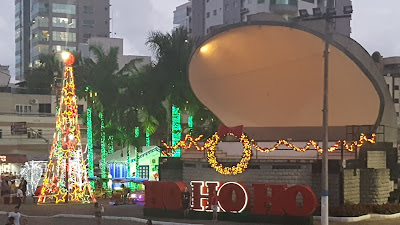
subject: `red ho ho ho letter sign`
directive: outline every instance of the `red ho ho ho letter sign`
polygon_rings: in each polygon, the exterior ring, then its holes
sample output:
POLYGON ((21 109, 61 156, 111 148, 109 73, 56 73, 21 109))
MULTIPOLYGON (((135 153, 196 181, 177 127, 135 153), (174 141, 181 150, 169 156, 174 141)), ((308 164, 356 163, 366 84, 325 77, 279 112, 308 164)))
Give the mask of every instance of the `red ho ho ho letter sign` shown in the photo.
MULTIPOLYGON (((253 184, 254 193, 252 214, 259 214, 280 215, 303 216, 309 216, 314 212, 318 204, 316 196, 310 187, 302 185, 298 185, 290 187, 286 185, 270 184, 253 184), (302 206, 297 205, 297 197, 299 193, 303 197, 302 206), (270 190, 270 195, 267 194, 270 190)), ((246 209, 250 200, 249 196, 249 192, 245 185, 235 182, 229 182, 223 183, 215 181, 191 181, 192 193, 191 204, 192 210, 201 211, 212 211, 211 206, 211 200, 216 192, 217 196, 218 211, 240 213, 246 209)), ((145 208, 176 210, 182 209, 182 192, 186 184, 179 182, 145 181, 145 208)))

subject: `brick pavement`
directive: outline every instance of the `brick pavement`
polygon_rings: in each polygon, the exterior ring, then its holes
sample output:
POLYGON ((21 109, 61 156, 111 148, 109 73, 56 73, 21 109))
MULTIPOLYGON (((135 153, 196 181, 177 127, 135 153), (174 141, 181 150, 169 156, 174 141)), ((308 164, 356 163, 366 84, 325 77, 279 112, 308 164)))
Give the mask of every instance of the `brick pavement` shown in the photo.
MULTIPOLYGON (((94 211, 93 203, 92 205, 87 204, 83 205, 79 204, 59 205, 40 205, 40 206, 28 202, 27 204, 22 205, 21 210, 22 214, 33 216, 52 216, 62 214, 93 215, 94 211)), ((130 217, 144 218, 142 206, 125 205, 115 206, 108 205, 108 201, 100 200, 99 202, 105 205, 105 216, 130 217)), ((35 224, 46 225, 54 224, 58 225, 83 224, 88 225, 95 224, 93 219, 57 218, 47 218, 43 217, 41 218, 29 218, 29 225, 35 224)), ((330 222, 330 225, 400 225, 400 217, 399 219, 372 221, 366 221, 347 223, 330 222)), ((161 221, 167 221, 180 223, 203 224, 211 224, 228 225, 230 224, 245 225, 245 223, 240 223, 224 222, 222 221, 214 223, 210 221, 205 221, 193 220, 189 221, 181 219, 171 219, 167 218, 163 219, 156 218, 155 220, 161 221)), ((104 220, 103 225, 115 224, 122 225, 144 224, 131 221, 124 221, 104 220)), ((4 211, 9 212, 13 210, 14 205, 4 205, 0 204, 0 211, 4 211)), ((6 218, 5 216, 0 216, 0 225, 5 224, 6 218)), ((315 225, 320 225, 319 221, 315 220, 315 225)), ((253 222, 252 225, 256 225, 253 222)))

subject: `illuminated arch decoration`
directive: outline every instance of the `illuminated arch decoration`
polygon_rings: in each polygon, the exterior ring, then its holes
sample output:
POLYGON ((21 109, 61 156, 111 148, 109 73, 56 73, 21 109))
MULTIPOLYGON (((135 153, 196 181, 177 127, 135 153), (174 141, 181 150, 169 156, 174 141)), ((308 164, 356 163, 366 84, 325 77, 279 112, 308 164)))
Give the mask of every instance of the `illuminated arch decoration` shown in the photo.
MULTIPOLYGON (((171 146, 163 142, 163 145, 172 152, 162 151, 162 154, 166 156, 172 156, 178 148, 189 149, 193 147, 200 151, 207 150, 207 156, 209 164, 218 172, 224 175, 236 175, 244 172, 247 168, 252 155, 252 147, 259 151, 268 153, 276 150, 283 145, 288 147, 295 151, 302 152, 309 150, 315 150, 322 154, 323 150, 315 141, 311 140, 302 148, 298 147, 286 140, 279 140, 272 148, 263 148, 258 145, 255 140, 247 138, 249 137, 243 133, 239 136, 230 132, 224 135, 224 136, 228 135, 237 137, 243 145, 243 153, 241 159, 237 165, 230 167, 226 167, 217 161, 215 154, 215 147, 223 136, 220 136, 217 131, 212 137, 206 140, 202 147, 198 142, 203 138, 203 134, 195 138, 189 134, 186 135, 185 139, 180 141, 175 145, 171 146)), ((342 143, 344 148, 348 151, 352 152, 363 145, 367 142, 371 143, 375 143, 376 135, 372 134, 372 138, 368 138, 365 134, 361 134, 358 141, 349 142, 345 140, 343 141, 337 141, 336 144, 328 148, 328 152, 333 152, 339 149, 342 143)))
POLYGON ((88 174, 81 142, 81 138, 80 129, 78 121, 78 115, 77 98, 75 94, 75 85, 72 65, 74 61, 73 55, 67 52, 65 59, 63 55, 65 64, 63 86, 59 106, 57 113, 56 129, 50 153, 48 165, 48 170, 45 176, 41 193, 38 200, 38 204, 53 203, 77 202, 81 203, 94 202, 96 201, 93 195, 90 182, 88 180, 88 174))

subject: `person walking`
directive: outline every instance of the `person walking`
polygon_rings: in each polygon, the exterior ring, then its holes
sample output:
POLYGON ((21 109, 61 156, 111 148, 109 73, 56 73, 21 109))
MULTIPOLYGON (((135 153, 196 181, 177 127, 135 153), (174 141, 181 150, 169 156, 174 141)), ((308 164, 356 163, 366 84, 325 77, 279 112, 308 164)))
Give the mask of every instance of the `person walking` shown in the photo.
POLYGON ((218 212, 217 199, 217 194, 215 190, 214 189, 213 196, 211 199, 211 207, 213 211, 213 219, 211 220, 216 221, 218 220, 218 214, 217 210, 218 212))
POLYGON ((20 206, 18 205, 14 207, 14 212, 10 212, 8 216, 11 217, 15 218, 14 219, 14 224, 16 225, 20 225, 20 221, 21 215, 19 211, 20 210, 20 206))
POLYGON ((102 213, 104 213, 104 209, 103 205, 99 205, 99 204, 97 201, 94 205, 95 209, 95 220, 97 225, 101 225, 102 223, 102 213))
POLYGON ((184 218, 187 219, 188 219, 188 216, 190 208, 190 194, 187 187, 184 187, 184 191, 182 193, 182 206, 184 213, 184 218))
POLYGON ((27 182, 24 178, 23 176, 21 179, 21 181, 19 187, 21 189, 23 196, 22 203, 25 203, 26 196, 27 186, 27 182))
POLYGON ((1 185, 1 195, 3 198, 3 204, 9 204, 10 198, 10 187, 8 181, 8 179, 9 178, 5 177, 2 182, 1 185))
POLYGON ((15 221, 14 217, 8 217, 8 221, 7 221, 6 225, 15 225, 14 221, 15 221))
POLYGON ((23 200, 23 196, 24 198, 22 190, 19 188, 17 188, 16 197, 17 202, 15 202, 19 205, 21 205, 23 200))

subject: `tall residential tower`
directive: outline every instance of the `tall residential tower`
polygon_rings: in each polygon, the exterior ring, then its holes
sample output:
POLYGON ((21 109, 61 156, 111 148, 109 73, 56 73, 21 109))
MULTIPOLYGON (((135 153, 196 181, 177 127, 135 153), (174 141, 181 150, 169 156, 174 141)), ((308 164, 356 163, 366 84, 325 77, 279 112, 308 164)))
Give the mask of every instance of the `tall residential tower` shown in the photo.
POLYGON ((109 37, 110 4, 110 0, 15 0, 15 41, 16 45, 15 62, 15 68, 16 80, 24 80, 24 71, 38 63, 40 54, 47 54, 64 50, 75 51, 79 43, 85 43, 91 37, 109 37))

